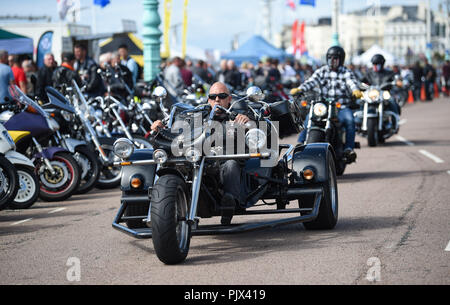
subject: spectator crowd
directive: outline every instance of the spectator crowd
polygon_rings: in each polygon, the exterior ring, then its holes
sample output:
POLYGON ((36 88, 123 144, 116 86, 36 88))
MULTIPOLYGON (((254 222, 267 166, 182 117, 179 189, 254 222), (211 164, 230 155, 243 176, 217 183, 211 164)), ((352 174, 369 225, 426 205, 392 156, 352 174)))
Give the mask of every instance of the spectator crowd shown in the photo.
MULTIPOLYGON (((128 55, 128 49, 126 45, 121 45, 116 52, 101 54, 97 62, 89 56, 86 47, 82 44, 74 44, 73 53, 63 53, 61 57, 61 64, 56 63, 53 53, 45 54, 42 67, 38 68, 35 62, 26 58, 19 61, 19 56, 11 54, 4 50, 0 50, 0 103, 5 102, 5 97, 9 97, 8 86, 15 83, 22 91, 30 96, 46 100, 45 87, 52 86, 61 90, 63 86, 75 79, 79 85, 85 86, 85 91, 88 95, 95 96, 104 94, 107 89, 98 72, 99 68, 103 70, 112 69, 120 69, 122 77, 129 88, 133 88, 141 77, 141 70, 134 59, 128 55)), ((255 65, 249 62, 244 62, 238 67, 233 60, 222 60, 216 67, 202 60, 186 60, 178 57, 161 61, 161 73, 168 91, 175 96, 181 94, 185 88, 192 85, 193 75, 207 84, 211 84, 217 81, 223 82, 238 90, 253 85, 264 87, 268 84, 281 84, 286 88, 297 87, 312 75, 317 66, 302 63, 297 60, 290 59, 280 62, 276 59, 268 58, 260 61, 255 65)), ((438 67, 431 65, 425 58, 410 65, 395 65, 390 68, 401 77, 412 93, 414 100, 430 100, 438 94, 448 96, 450 83, 450 61, 448 60, 438 67)), ((351 64, 347 65, 361 81, 367 69, 365 66, 356 66, 351 64)))

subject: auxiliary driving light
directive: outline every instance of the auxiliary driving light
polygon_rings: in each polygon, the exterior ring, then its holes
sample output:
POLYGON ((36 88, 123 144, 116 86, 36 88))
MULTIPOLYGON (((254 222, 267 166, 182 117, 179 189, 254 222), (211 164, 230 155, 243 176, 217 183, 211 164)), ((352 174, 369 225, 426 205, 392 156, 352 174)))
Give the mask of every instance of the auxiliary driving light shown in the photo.
POLYGON ((166 152, 165 151, 161 149, 158 149, 154 151, 153 156, 154 161, 158 164, 163 164, 168 160, 168 156, 166 152))
POLYGON ((190 162, 194 163, 199 161, 201 157, 201 152, 198 150, 194 148, 190 148, 186 150, 185 155, 186 159, 190 162))

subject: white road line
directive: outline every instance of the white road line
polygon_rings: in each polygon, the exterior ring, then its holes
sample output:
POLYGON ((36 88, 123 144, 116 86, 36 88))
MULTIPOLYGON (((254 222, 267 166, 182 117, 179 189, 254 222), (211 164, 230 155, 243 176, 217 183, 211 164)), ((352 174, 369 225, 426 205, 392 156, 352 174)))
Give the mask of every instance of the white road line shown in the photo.
POLYGON ((450 170, 446 172, 449 174, 450 176, 450 170))
POLYGON ((60 208, 53 210, 48 213, 49 214, 51 214, 59 212, 64 210, 67 208, 60 208))
POLYGON ((444 161, 438 157, 425 150, 419 150, 420 153, 434 161, 436 163, 444 163, 444 161))
POLYGON ((408 145, 409 146, 414 146, 415 144, 402 137, 397 135, 396 138, 400 141, 408 145))
POLYGON ((34 218, 30 218, 28 219, 22 220, 11 224, 11 226, 16 225, 29 221, 33 219, 34 218))
POLYGON ((399 125, 404 125, 407 121, 407 119, 402 119, 401 121, 400 119, 399 125))
POLYGON ((449 243, 448 242, 446 249, 445 247, 445 251, 446 251, 450 252, 450 240, 449 243))

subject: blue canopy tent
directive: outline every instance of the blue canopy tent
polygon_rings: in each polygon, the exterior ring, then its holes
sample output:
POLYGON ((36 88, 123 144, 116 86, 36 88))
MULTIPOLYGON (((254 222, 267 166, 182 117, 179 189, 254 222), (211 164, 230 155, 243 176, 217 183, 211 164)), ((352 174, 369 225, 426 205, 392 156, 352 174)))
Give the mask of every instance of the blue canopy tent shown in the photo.
POLYGON ((34 49, 33 46, 33 40, 30 38, 0 29, 0 49, 6 50, 10 54, 33 54, 34 49))
POLYGON ((286 58, 287 54, 281 49, 279 49, 269 43, 263 38, 261 36, 255 35, 245 42, 240 48, 222 56, 223 59, 233 59, 238 66, 243 62, 250 62, 256 64, 261 58, 268 57, 277 59, 282 61, 286 58))

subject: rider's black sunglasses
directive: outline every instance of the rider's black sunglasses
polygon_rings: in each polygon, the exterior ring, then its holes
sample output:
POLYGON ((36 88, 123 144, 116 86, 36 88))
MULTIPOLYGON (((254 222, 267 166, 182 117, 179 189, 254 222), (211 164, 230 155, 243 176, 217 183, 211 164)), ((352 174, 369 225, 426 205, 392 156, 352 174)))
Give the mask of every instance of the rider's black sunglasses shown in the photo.
POLYGON ((218 96, 219 98, 220 99, 224 99, 228 97, 230 95, 226 93, 220 93, 218 94, 209 94, 208 98, 212 100, 215 100, 218 96))

